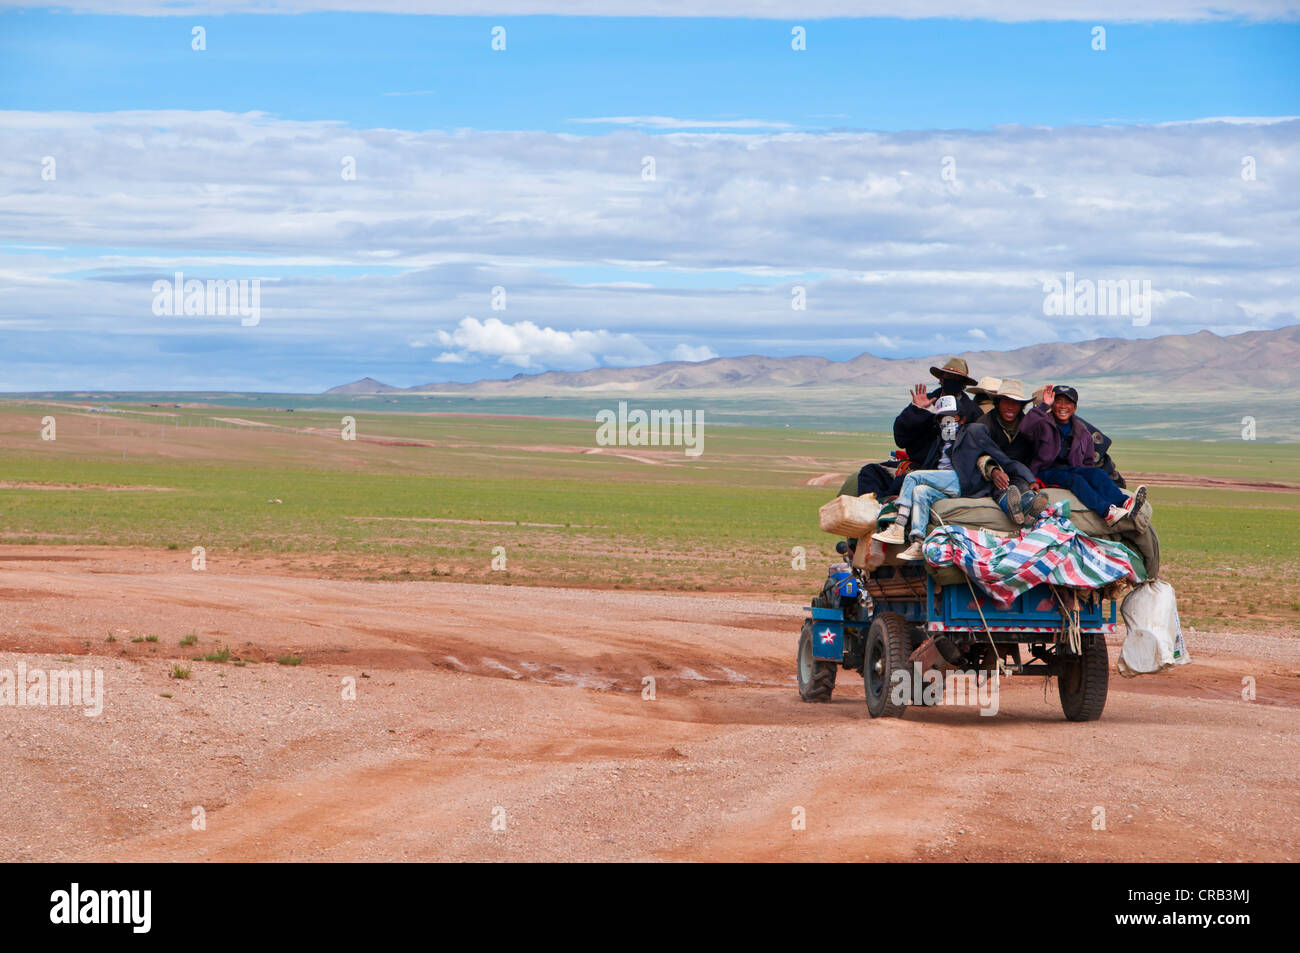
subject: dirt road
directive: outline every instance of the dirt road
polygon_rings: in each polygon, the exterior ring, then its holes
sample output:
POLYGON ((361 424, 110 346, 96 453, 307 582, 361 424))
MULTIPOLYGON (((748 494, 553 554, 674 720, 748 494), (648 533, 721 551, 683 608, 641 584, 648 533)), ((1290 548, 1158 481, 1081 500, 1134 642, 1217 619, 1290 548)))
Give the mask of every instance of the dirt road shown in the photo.
POLYGON ((191 569, 189 553, 68 547, 0 546, 0 670, 94 668, 103 670, 103 713, 93 718, 74 707, 0 707, 0 860, 781 859, 1295 860, 1300 853, 1300 642, 1291 636, 1192 634, 1193 665, 1166 675, 1113 680, 1105 715, 1099 723, 1066 724, 1052 687, 1030 677, 1005 682, 995 718, 970 708, 912 709, 904 720, 869 720, 859 677, 844 673, 830 705, 803 705, 794 690, 792 656, 801 613, 798 605, 732 598, 434 583, 365 583, 191 569), (228 645, 231 662, 188 661, 228 645), (1242 677, 1255 678, 1257 698, 1242 700, 1242 677), (189 680, 170 678, 173 662, 191 668, 189 680))

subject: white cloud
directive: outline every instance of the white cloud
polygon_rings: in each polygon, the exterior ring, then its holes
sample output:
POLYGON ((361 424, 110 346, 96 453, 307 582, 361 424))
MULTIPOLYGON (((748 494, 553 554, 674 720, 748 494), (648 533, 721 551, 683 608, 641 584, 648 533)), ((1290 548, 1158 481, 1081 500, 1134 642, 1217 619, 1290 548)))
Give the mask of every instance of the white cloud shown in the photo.
POLYGON ((577 369, 601 365, 628 366, 655 361, 656 354, 631 334, 614 334, 605 330, 560 331, 550 327, 540 327, 528 320, 507 324, 494 317, 482 321, 466 316, 452 332, 440 331, 436 335, 443 346, 457 348, 434 359, 440 362, 458 362, 470 359, 495 359, 497 363, 526 369, 549 368, 577 369))
POLYGON ((0 113, 0 330, 7 344, 0 389, 47 388, 56 377, 88 386, 87 370, 149 373, 180 360, 200 377, 214 366, 194 339, 249 342, 239 361, 265 363, 270 382, 278 362, 406 361, 427 371, 432 347, 449 369, 477 375, 496 367, 572 367, 653 362, 685 342, 723 354, 752 353, 759 342, 791 342, 786 353, 932 353, 936 340, 970 343, 977 328, 994 348, 1104 335, 1179 333, 1207 328, 1223 333, 1295 323, 1300 312, 1300 121, 889 133, 647 133, 624 129, 599 137, 530 132, 413 132, 218 112, 0 113), (1151 325, 1138 331, 1115 319, 1052 324, 1042 316, 1042 281, 1069 271, 1083 278, 1149 278, 1156 300, 1151 325), (216 318, 160 318, 150 312, 152 282, 179 270, 198 278, 262 278, 262 323, 245 333, 216 318), (510 323, 462 329, 464 315, 485 313, 495 285, 508 288, 510 323), (940 176, 944 155, 957 156, 959 195, 940 176), (483 350, 439 340, 438 330, 475 336, 483 350), (640 159, 653 148, 658 180, 642 181, 640 159), (39 156, 57 156, 58 179, 41 180, 39 156), (358 180, 340 180, 339 157, 356 156, 358 180), (790 311, 792 285, 807 287, 807 311, 790 311), (32 334, 28 358, 10 359, 20 334, 32 334), (1254 180, 1242 179, 1244 156, 1253 157, 1254 180))
POLYGON ((982 328, 972 328, 968 331, 970 335, 980 340, 987 340, 988 336, 982 328))
POLYGON ((671 353, 671 359, 675 361, 682 361, 695 363, 714 359, 720 356, 707 345, 694 346, 683 344, 678 344, 671 353))

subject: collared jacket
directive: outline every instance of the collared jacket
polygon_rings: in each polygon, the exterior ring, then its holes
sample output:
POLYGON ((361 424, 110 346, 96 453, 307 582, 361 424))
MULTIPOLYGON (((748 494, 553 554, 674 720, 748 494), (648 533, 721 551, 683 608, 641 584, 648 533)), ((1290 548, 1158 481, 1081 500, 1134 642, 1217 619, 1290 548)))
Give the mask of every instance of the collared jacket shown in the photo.
MULTIPOLYGON (((1048 404, 1039 403, 1025 414, 1020 426, 1020 431, 1032 444, 1032 454, 1028 466, 1036 474, 1052 467, 1061 449, 1061 436, 1057 422, 1048 404)), ((1072 430, 1070 446, 1068 450, 1067 465, 1073 467, 1087 467, 1096 465, 1098 450, 1093 435, 1094 429, 1076 414, 1071 419, 1072 430)))
POLYGON ((976 422, 986 427, 993 440, 1008 457, 1022 464, 1028 465, 1032 459, 1034 444, 1020 429, 1024 419, 1023 411, 1016 418, 1013 433, 1008 433, 1001 420, 996 408, 981 416, 976 422))
MULTIPOLYGON (((894 423, 893 432, 896 445, 906 451, 913 469, 934 469, 941 455, 940 420, 928 409, 923 409, 909 403, 897 417, 894 423)), ((967 425, 980 416, 978 405, 964 392, 957 397, 958 409, 967 425)), ((933 398, 943 395, 940 387, 926 395, 933 398)))
POLYGON ((1020 481, 1026 484, 1034 482, 1035 476, 1027 466, 1009 457, 997 444, 987 427, 979 422, 962 428, 954 442, 950 457, 959 480, 962 497, 983 497, 991 495, 993 488, 991 483, 985 476, 979 461, 985 457, 991 457, 1010 479, 1020 481))

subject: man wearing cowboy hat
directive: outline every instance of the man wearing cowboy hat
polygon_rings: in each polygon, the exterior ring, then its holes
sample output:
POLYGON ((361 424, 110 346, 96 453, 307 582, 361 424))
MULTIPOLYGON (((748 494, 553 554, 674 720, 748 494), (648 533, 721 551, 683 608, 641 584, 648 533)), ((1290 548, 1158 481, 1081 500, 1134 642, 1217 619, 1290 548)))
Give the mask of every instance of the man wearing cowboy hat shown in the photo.
POLYGON ((1024 384, 1018 379, 1006 378, 1001 380, 995 390, 993 407, 976 421, 985 426, 993 440, 1007 456, 1023 464, 1029 465, 1033 452, 1033 444, 1020 430, 1026 407, 1033 399, 1024 393, 1024 384))
POLYGON ((1113 525, 1126 516, 1138 516, 1147 497, 1147 487, 1139 486, 1133 495, 1126 495, 1097 463, 1098 456, 1093 428, 1075 414, 1078 402, 1078 390, 1066 385, 1046 385, 1040 395, 1040 403, 1025 414, 1020 430, 1034 445, 1029 467, 1045 485, 1067 488, 1088 508, 1104 517, 1107 525, 1113 525))
POLYGON ((975 420, 980 414, 978 406, 965 392, 965 388, 977 382, 969 376, 967 364, 963 359, 952 357, 940 367, 931 367, 930 371, 940 382, 940 387, 927 392, 925 384, 916 384, 911 390, 911 402, 895 419, 893 431, 896 445, 906 452, 913 468, 928 469, 934 461, 930 458, 936 442, 939 424, 930 408, 940 396, 954 396, 961 415, 967 422, 975 420))

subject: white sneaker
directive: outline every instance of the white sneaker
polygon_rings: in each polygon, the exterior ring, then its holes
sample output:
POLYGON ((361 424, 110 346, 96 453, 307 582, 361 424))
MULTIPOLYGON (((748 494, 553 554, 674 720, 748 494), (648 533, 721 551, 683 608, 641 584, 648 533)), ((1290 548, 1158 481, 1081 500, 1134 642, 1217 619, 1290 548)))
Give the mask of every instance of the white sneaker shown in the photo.
POLYGON ((878 533, 874 536, 874 540, 885 544, 896 545, 900 545, 906 542, 905 527, 903 521, 896 520, 893 524, 882 533, 878 533))
POLYGON ((898 554, 898 558, 903 561, 918 561, 922 559, 924 554, 923 545, 923 541, 919 539, 914 539, 909 546, 898 554))
POLYGON ((1120 520, 1130 515, 1129 510, 1123 506, 1111 505, 1105 519, 1107 526, 1113 526, 1120 520))

